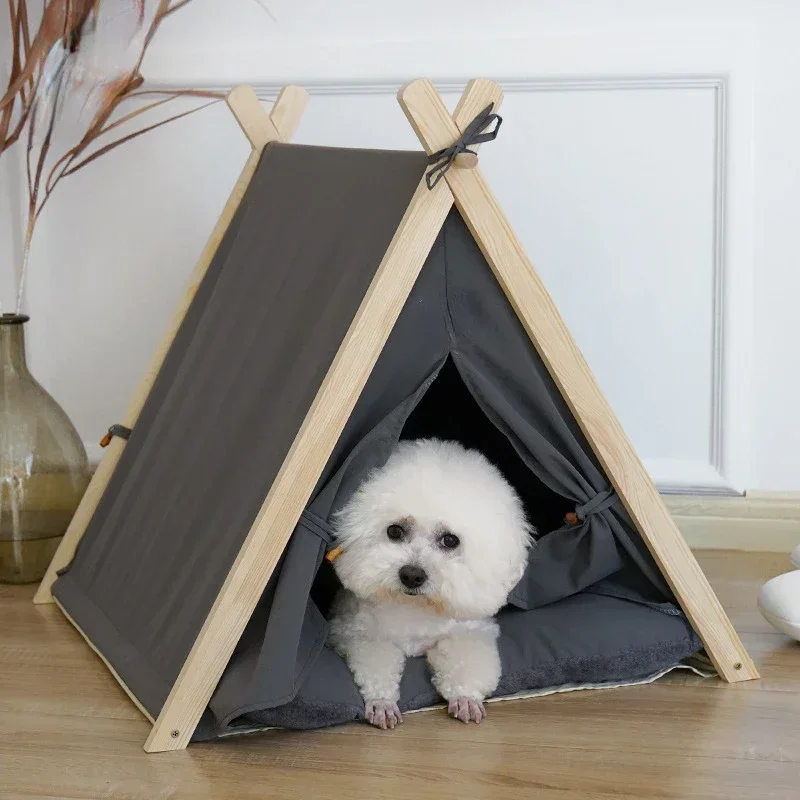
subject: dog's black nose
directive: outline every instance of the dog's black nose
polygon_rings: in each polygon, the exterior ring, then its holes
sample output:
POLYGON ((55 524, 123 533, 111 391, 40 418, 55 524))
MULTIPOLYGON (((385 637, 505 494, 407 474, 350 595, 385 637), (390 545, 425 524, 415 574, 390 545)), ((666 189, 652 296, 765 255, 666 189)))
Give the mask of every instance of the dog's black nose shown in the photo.
POLYGON ((399 569, 399 576, 400 580, 404 586, 410 589, 414 589, 420 587, 427 579, 427 575, 424 569, 418 566, 412 565, 406 565, 399 569))

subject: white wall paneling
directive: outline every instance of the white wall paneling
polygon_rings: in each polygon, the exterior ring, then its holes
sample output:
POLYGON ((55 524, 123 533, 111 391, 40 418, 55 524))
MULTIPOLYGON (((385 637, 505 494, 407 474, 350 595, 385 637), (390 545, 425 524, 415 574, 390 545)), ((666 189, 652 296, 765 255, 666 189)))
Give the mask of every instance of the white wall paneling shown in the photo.
POLYGON ((795 3, 768 3, 760 10, 758 30, 759 41, 758 82, 754 98, 755 138, 753 152, 756 169, 756 189, 753 207, 756 223, 755 244, 753 359, 753 383, 755 395, 751 418, 754 435, 751 456, 751 473, 759 488, 792 491, 800 490, 800 428, 797 417, 797 399, 800 392, 800 314, 797 307, 800 294, 800 269, 798 265, 798 232, 800 228, 800 160, 798 153, 800 138, 800 49, 797 45, 797 32, 800 27, 800 6, 795 3))
MULTIPOLYGON (((753 486, 751 451, 755 36, 749 3, 670 4, 625 3, 612 14, 610 3, 580 3, 582 13, 551 3, 520 4, 502 0, 489 15, 483 2, 472 12, 462 4, 425 5, 426 26, 405 25, 412 7, 387 26, 389 13, 353 0, 334 6, 271 2, 278 24, 257 35, 263 16, 254 3, 235 3, 222 21, 207 0, 197 0, 184 28, 166 26, 144 67, 154 85, 225 87, 248 81, 268 101, 283 83, 300 82, 313 96, 295 140, 309 144, 401 148, 419 146, 393 96, 401 82, 420 75, 430 75, 452 104, 469 76, 493 76, 505 89, 502 134, 482 151, 481 164, 523 242, 655 480, 663 490, 730 494, 753 486)), ((40 378, 67 409, 90 446, 124 409, 247 153, 247 143, 221 104, 127 144, 64 183, 44 217, 30 284, 32 364, 40 378)))
MULTIPOLYGON (((657 482, 665 489, 730 490, 722 461, 726 382, 735 380, 724 363, 725 304, 726 81, 720 76, 620 77, 565 79, 506 79, 503 134, 482 156, 483 167, 584 352, 657 482)), ((64 402, 74 402, 76 422, 95 439, 122 406, 169 309, 179 293, 184 272, 200 247, 246 148, 222 108, 201 112, 202 120, 168 129, 156 153, 146 139, 134 144, 113 173, 76 175, 76 182, 86 182, 83 206, 97 222, 92 238, 81 242, 85 267, 73 264, 69 273, 49 276, 59 303, 75 291, 75 279, 97 302, 88 314, 57 334, 60 342, 71 347, 91 363, 104 366, 92 382, 105 388, 87 401, 82 383, 74 380, 75 361, 38 359, 64 402), (117 208, 132 210, 125 198, 142 179, 174 197, 166 210, 153 192, 151 207, 134 209, 139 224, 130 228, 117 222, 117 208), (181 270, 168 268, 171 257, 182 264, 181 270), (149 241, 141 239, 141 227, 151 232, 149 241), (91 335, 99 325, 108 335, 91 335)), ((396 83, 308 85, 313 99, 296 137, 301 143, 372 147, 414 147, 414 136, 395 104, 396 83), (332 125, 330 120, 352 120, 350 125, 332 125)), ((51 219, 48 236, 55 251, 77 251, 72 220, 51 219)), ((438 82, 449 101, 455 102, 464 81, 438 82)), ((275 96, 276 86, 259 84, 256 88, 265 99, 275 96)))

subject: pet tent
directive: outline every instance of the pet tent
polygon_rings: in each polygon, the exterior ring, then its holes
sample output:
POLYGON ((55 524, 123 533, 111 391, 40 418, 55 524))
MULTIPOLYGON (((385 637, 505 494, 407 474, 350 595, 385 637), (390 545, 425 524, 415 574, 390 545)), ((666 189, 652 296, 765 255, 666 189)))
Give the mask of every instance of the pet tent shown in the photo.
MULTIPOLYGON (((337 583, 324 554, 334 547, 329 520, 371 469, 382 464, 402 437, 452 437, 484 451, 516 487, 539 534, 526 572, 499 616, 503 673, 497 697, 530 695, 563 688, 618 685, 651 679, 703 652, 727 682, 756 678, 757 672, 476 167, 475 147, 496 134, 501 91, 492 81, 471 81, 451 118, 430 81, 418 80, 402 88, 398 99, 427 152, 364 150, 288 145, 306 99, 296 87, 285 88, 267 119, 250 88, 233 91, 228 101, 254 149, 194 274, 187 297, 121 425, 111 426, 109 447, 35 599, 57 602, 154 726, 146 750, 182 749, 188 742, 267 727, 310 728, 363 718, 362 702, 344 661, 326 645, 326 612, 337 583)), ((423 660, 410 659, 401 685, 401 709, 421 709, 438 703, 423 660)))

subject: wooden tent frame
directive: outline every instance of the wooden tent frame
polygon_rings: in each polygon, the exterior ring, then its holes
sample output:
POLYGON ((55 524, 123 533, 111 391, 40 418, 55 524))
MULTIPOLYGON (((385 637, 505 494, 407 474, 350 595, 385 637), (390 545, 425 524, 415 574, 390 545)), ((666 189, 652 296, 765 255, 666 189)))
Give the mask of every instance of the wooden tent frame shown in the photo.
MULTIPOLYGON (((758 672, 587 365, 476 164, 474 158, 454 165, 432 189, 420 182, 301 427, 165 703, 144 746, 148 752, 185 749, 374 366, 453 204, 459 211, 633 521, 724 681, 733 682, 758 678, 758 672)), ((185 295, 123 419, 124 426, 133 427, 184 316, 253 175, 264 147, 269 141, 289 141, 308 101, 305 91, 292 85, 283 89, 267 117, 251 87, 241 86, 230 92, 227 102, 253 149, 193 273, 185 295)), ((451 116, 431 81, 420 78, 401 88, 397 99, 428 154, 449 147, 490 102, 496 111, 503 97, 501 88, 491 80, 471 80, 451 116)), ((126 442, 114 437, 34 598, 37 603, 55 602, 51 590, 57 571, 69 564, 115 468, 126 442)), ((122 683, 138 707, 143 707, 122 683)))

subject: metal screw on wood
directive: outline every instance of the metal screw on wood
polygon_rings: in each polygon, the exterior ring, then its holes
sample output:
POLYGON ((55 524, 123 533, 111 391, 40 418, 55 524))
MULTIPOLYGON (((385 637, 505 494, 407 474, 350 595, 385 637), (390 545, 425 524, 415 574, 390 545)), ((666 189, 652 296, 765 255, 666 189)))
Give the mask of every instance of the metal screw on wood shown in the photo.
POLYGON ((742 668, 742 663, 738 662, 735 662, 733 666, 734 670, 741 670, 742 668))
POLYGON ((178 738, 180 734, 179 730, 172 730, 170 735, 171 735, 172 738, 178 738))

